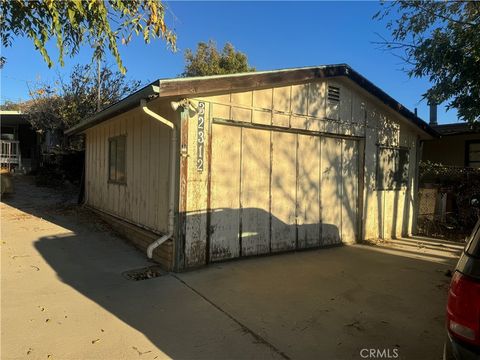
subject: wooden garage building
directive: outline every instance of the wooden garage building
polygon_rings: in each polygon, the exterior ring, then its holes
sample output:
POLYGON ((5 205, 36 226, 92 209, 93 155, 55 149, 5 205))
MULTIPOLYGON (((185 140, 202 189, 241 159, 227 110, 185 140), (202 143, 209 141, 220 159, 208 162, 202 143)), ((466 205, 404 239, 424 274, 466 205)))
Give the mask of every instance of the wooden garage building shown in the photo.
POLYGON ((116 224, 132 240, 166 268, 178 271, 228 259, 357 242, 365 239, 407 236, 415 230, 414 213, 417 190, 417 168, 421 141, 436 136, 435 132, 422 120, 347 65, 343 64, 219 76, 159 80, 68 130, 68 134, 86 134, 85 204, 116 224))

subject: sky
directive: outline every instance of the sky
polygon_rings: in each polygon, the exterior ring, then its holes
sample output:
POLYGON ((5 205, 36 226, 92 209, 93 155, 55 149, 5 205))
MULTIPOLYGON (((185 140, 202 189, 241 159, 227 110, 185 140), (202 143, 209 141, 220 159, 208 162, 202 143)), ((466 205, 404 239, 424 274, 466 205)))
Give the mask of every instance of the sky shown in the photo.
MULTIPOLYGON (((120 45, 121 56, 127 69, 127 77, 140 80, 146 84, 160 78, 175 77, 182 73, 184 65, 183 51, 188 48, 194 49, 199 41, 215 40, 220 49, 227 40, 237 49, 247 54, 250 65, 259 70, 267 70, 316 65, 346 63, 411 110, 418 107, 418 115, 428 122, 429 112, 428 106, 422 95, 429 87, 428 79, 410 79, 402 69, 404 65, 399 58, 378 48, 374 42, 379 40, 378 33, 388 38, 389 34, 384 23, 371 18, 383 6, 378 2, 353 1, 349 2, 204 2, 167 1, 166 23, 176 32, 178 52, 174 53, 159 39, 145 45, 141 37, 135 38, 126 46, 120 45)), ((87 64, 91 59, 91 49, 86 47, 74 58, 67 58, 64 67, 56 66, 49 69, 29 39, 16 38, 12 47, 2 49, 2 55, 8 59, 1 73, 1 102, 28 99, 28 89, 36 82, 50 82, 59 74, 67 74, 76 63, 87 64)), ((439 123, 458 122, 455 110, 446 111, 442 103, 438 110, 439 123)), ((48 48, 54 58, 57 54, 54 42, 48 48)), ((115 65, 115 60, 107 58, 108 64, 115 65)))

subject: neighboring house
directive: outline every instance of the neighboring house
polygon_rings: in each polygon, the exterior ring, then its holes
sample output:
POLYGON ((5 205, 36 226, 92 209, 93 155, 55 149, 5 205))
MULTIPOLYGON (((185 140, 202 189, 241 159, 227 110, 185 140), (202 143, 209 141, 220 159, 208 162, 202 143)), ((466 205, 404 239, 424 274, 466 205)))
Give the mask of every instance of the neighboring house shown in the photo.
POLYGON ((20 171, 26 173, 36 169, 39 163, 39 136, 29 123, 27 117, 19 111, 0 110, 1 134, 1 145, 0 160, 1 166, 16 172, 20 171))
POLYGON ((429 236, 443 236, 450 239, 457 237, 464 238, 465 235, 470 233, 475 222, 474 209, 469 205, 470 197, 478 192, 478 187, 480 163, 480 128, 464 122, 438 125, 437 118, 437 105, 430 105, 430 125, 439 135, 438 137, 424 142, 422 153, 422 161, 436 163, 430 165, 426 163, 425 172, 420 180, 418 220, 418 234, 429 236), (438 166, 434 164, 444 164, 435 171, 427 171, 429 166, 438 166))
POLYGON ((436 118, 436 109, 435 107, 431 109, 430 125, 439 133, 440 137, 436 139, 425 142, 423 146, 423 154, 422 159, 450 166, 480 168, 480 127, 475 127, 467 123, 455 123, 438 125, 436 118))
POLYGON ((414 215, 420 142, 437 134, 423 121, 346 64, 229 75, 159 80, 68 130, 67 135, 84 134, 86 142, 85 203, 118 226, 143 249, 160 237, 147 251, 165 267, 177 271, 227 259, 355 242, 375 238, 390 238, 411 234, 415 226, 414 215))

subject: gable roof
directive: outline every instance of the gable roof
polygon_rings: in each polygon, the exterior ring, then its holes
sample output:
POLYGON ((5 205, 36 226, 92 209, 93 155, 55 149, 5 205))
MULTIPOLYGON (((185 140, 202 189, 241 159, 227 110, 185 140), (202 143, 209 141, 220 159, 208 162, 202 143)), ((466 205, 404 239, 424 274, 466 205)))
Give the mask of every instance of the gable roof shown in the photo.
POLYGON ((227 92, 235 92, 255 88, 261 88, 276 87, 289 84, 336 77, 344 77, 348 78, 405 118, 430 136, 438 137, 438 133, 424 121, 381 89, 346 64, 317 66, 235 74, 184 78, 159 79, 120 101, 106 108, 69 129, 64 133, 71 135, 81 132, 97 124, 123 112, 127 111, 139 105, 141 99, 146 99, 155 97, 168 98, 189 97, 227 92))

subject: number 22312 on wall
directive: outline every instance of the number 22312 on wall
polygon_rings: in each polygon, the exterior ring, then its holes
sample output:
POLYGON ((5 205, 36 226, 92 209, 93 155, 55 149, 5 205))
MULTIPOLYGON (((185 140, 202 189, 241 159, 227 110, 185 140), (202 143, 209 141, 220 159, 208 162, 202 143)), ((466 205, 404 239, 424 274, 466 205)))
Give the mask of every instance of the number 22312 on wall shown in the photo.
POLYGON ((204 155, 205 133, 205 102, 198 102, 198 112, 197 135, 197 157, 196 164, 198 172, 203 172, 204 166, 204 155))

